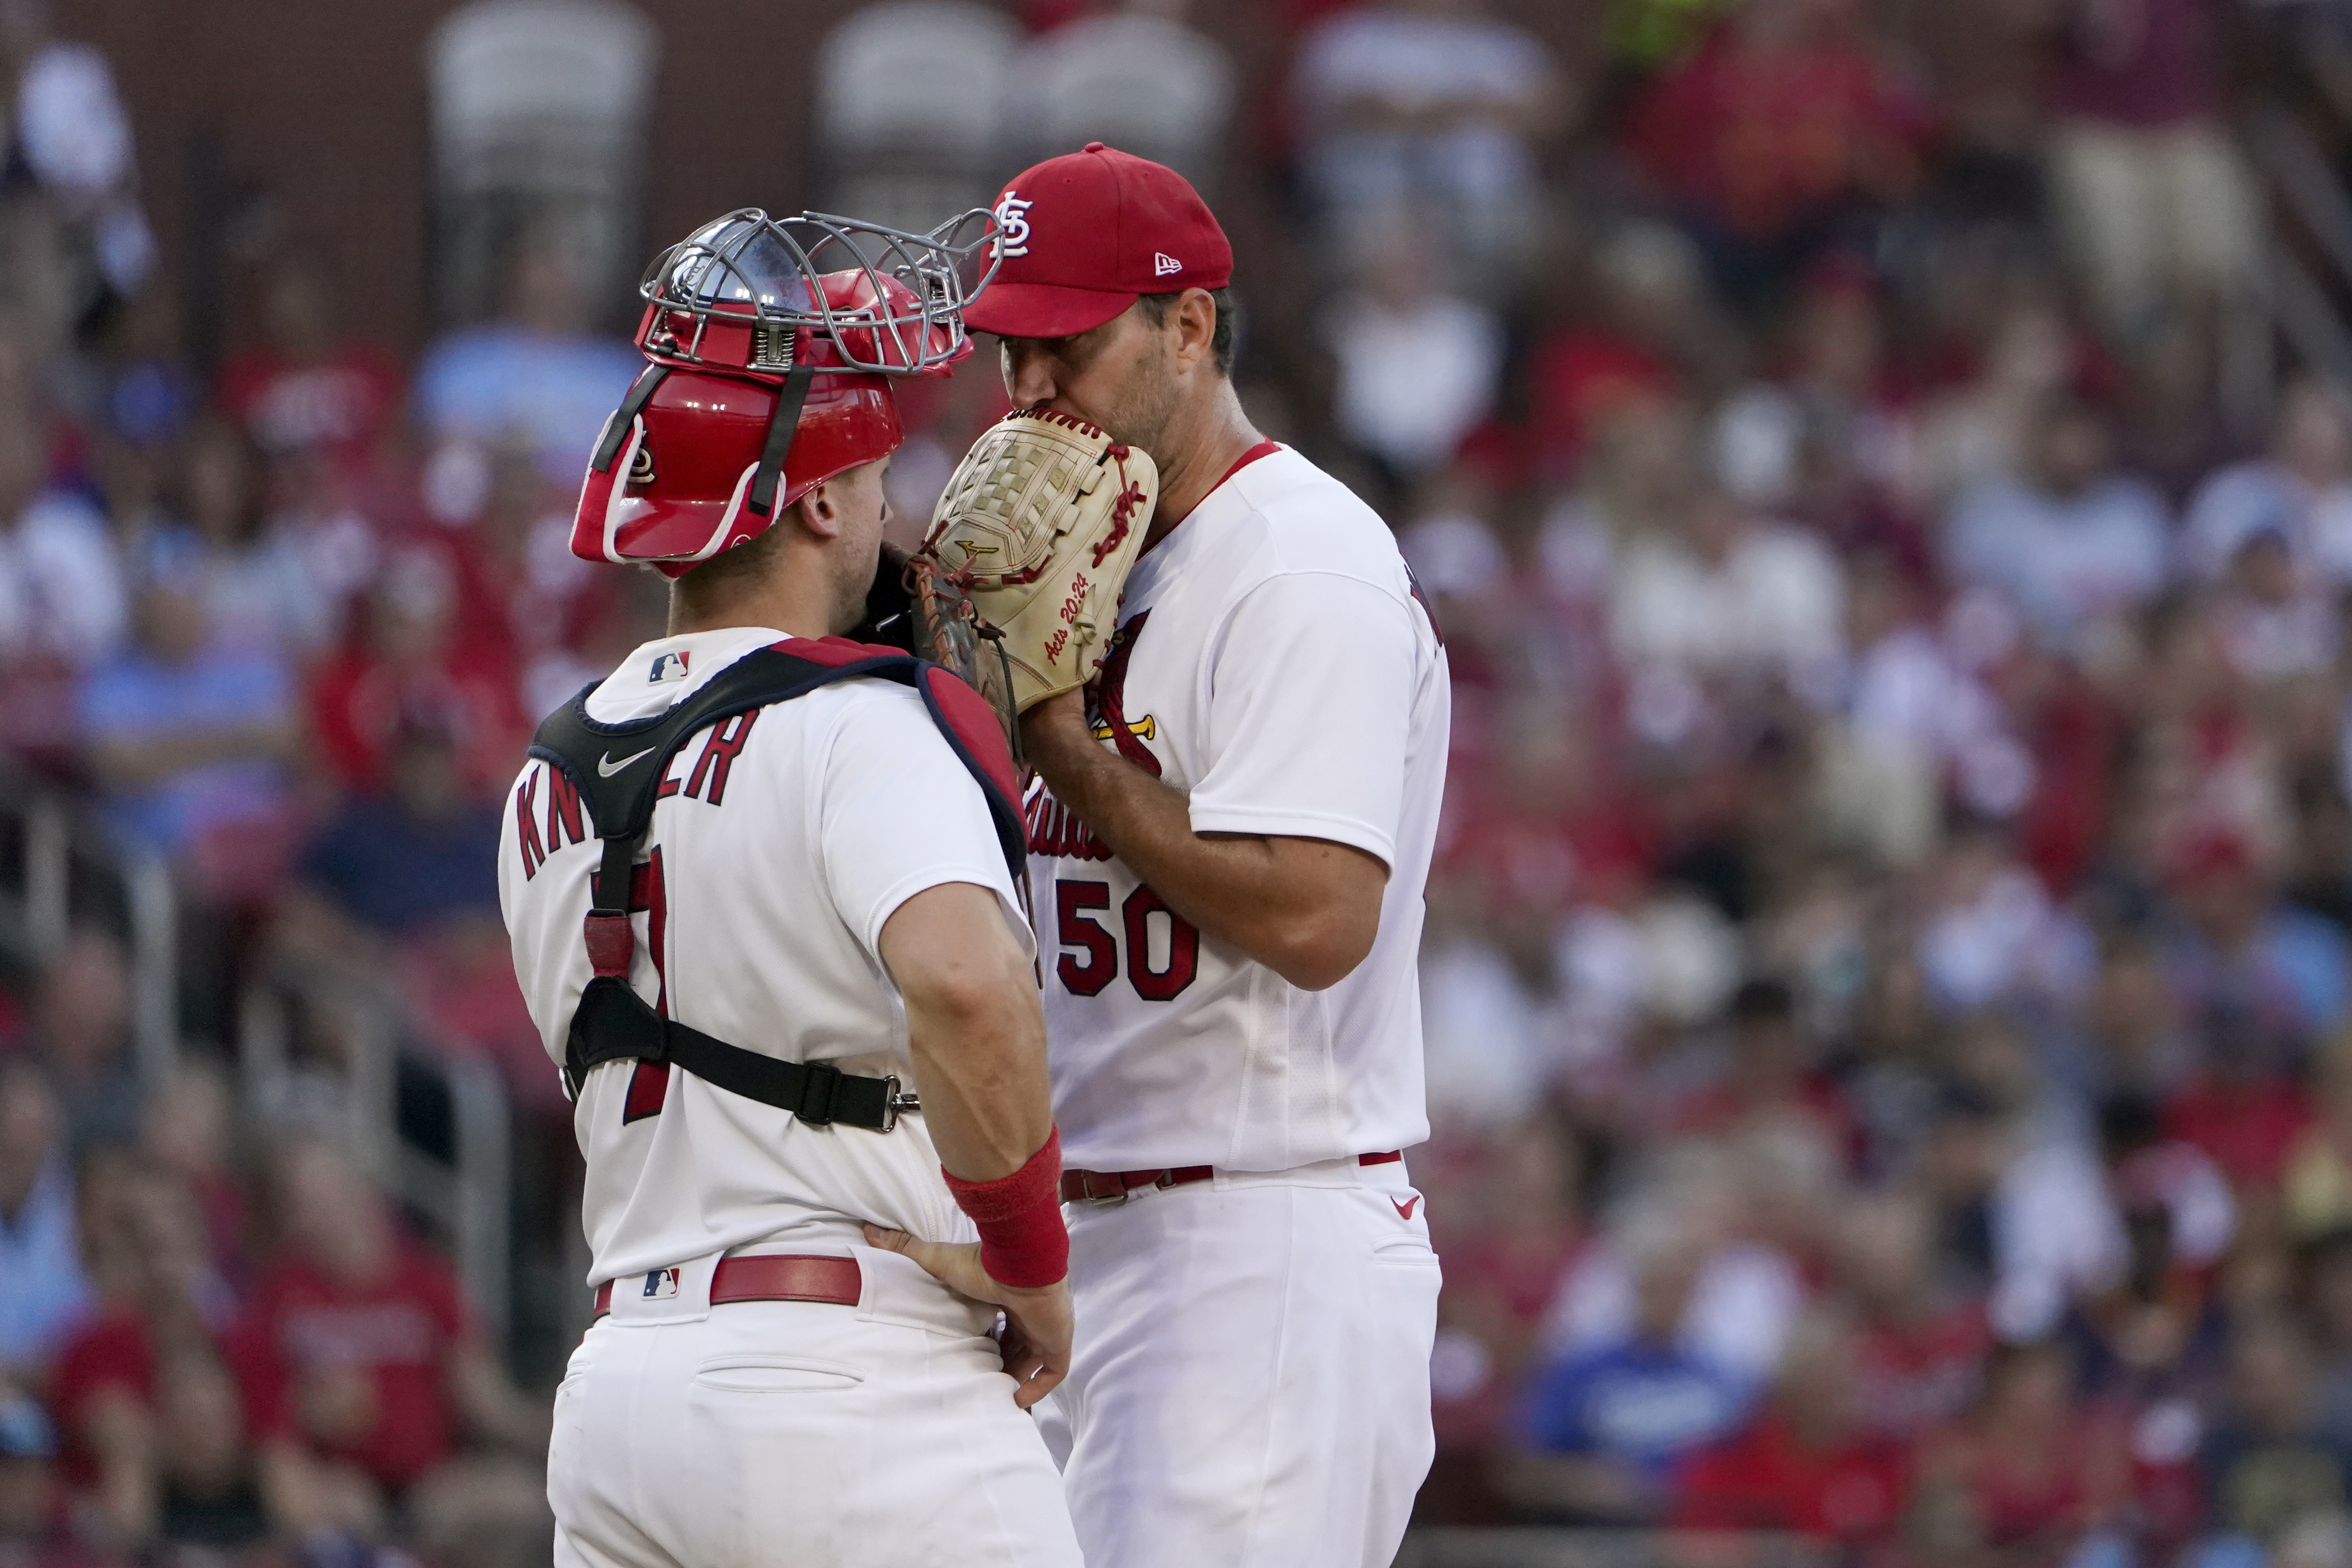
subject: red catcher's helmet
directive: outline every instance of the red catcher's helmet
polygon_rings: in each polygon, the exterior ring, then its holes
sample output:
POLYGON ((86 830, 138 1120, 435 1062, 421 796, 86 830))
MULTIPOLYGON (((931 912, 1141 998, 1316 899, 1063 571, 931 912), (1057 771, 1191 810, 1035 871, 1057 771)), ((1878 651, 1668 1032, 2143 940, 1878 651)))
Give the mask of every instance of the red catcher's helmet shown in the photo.
POLYGON ((890 377, 944 374, 972 350, 961 314, 994 269, 984 251, 995 224, 985 211, 968 213, 924 237, 814 214, 780 220, 747 208, 717 219, 656 258, 639 289, 647 304, 635 339, 649 363, 598 439, 576 510, 571 549, 584 560, 653 563, 671 577, 764 532, 777 515, 822 481, 894 452, 903 439, 890 377))

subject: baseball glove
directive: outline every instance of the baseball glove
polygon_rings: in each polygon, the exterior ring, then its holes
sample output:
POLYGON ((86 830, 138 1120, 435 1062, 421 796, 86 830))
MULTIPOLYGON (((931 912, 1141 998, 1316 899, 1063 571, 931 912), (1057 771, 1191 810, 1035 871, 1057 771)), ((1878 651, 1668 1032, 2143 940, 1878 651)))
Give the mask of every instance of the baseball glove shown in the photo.
POLYGON ((946 668, 980 693, 996 712, 1017 765, 1023 759, 1013 700, 1012 669, 996 629, 979 620, 962 584, 928 557, 909 555, 886 542, 868 595, 865 618, 846 635, 853 640, 898 647, 946 668))
POLYGON ((978 617, 972 601, 961 581, 926 556, 909 558, 905 570, 910 600, 916 653, 950 670, 979 692, 997 713, 1016 766, 1024 763, 1012 666, 999 631, 978 617))
POLYGON ((1015 411, 987 430, 962 460, 945 489, 917 560, 969 597, 983 645, 992 634, 1010 673, 1011 702, 1015 714, 1087 682, 1099 666, 1115 624, 1119 592, 1140 548, 1158 490, 1153 459, 1085 421, 1042 407, 1015 411))

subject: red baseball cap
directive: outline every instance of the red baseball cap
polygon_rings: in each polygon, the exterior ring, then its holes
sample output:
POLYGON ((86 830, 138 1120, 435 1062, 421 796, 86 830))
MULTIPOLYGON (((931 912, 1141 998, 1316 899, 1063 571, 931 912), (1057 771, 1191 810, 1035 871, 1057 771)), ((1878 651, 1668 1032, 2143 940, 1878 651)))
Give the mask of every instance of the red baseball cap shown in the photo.
POLYGON ((1094 142, 1076 153, 1040 163, 1010 181, 995 204, 1001 263, 992 281, 964 309, 964 321, 972 329, 1004 336, 1050 338, 1083 333, 1118 316, 1143 294, 1224 288, 1232 279, 1232 248, 1223 230, 1192 184, 1170 168, 1094 142))

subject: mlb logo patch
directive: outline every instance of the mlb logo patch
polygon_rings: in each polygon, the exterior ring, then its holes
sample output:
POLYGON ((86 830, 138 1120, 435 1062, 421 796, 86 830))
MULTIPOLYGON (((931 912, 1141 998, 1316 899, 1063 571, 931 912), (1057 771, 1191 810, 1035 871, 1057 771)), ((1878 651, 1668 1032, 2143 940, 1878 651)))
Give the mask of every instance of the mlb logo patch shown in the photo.
POLYGON ((646 1300, 667 1300, 678 1296, 680 1269, 674 1267, 648 1272, 646 1276, 643 1295, 646 1300))
POLYGON ((685 651, 675 651, 657 656, 652 664, 648 679, 648 683, 657 683, 667 680, 684 680, 688 675, 688 654, 685 651))

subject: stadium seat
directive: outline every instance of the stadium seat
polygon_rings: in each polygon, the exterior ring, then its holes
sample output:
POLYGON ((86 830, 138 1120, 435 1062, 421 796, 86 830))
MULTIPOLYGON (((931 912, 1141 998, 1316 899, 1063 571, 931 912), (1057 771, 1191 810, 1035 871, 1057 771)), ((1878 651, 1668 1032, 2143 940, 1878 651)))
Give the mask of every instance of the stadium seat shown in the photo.
POLYGON ((1001 103, 1019 34, 1013 23, 996 12, 956 0, 895 0, 855 13, 834 29, 823 44, 817 61, 815 124, 824 173, 822 204, 830 210, 909 229, 928 229, 960 210, 989 204, 1002 170, 1001 103))
POLYGON ((1005 109, 1013 153, 1007 163, 1017 167, 1098 141, 1176 169, 1206 193, 1222 162, 1224 128, 1231 118, 1235 94, 1235 71, 1224 50, 1202 34, 1172 20, 1144 15, 1110 15, 1079 20, 1028 43, 1016 58, 1010 74, 1005 109))
POLYGON ((622 0, 479 0, 453 13, 434 31, 427 48, 437 226, 436 304, 445 321, 470 320, 492 302, 499 256, 519 233, 559 222, 590 286, 605 291, 625 285, 638 258, 637 210, 646 105, 660 40, 655 25, 622 0))

